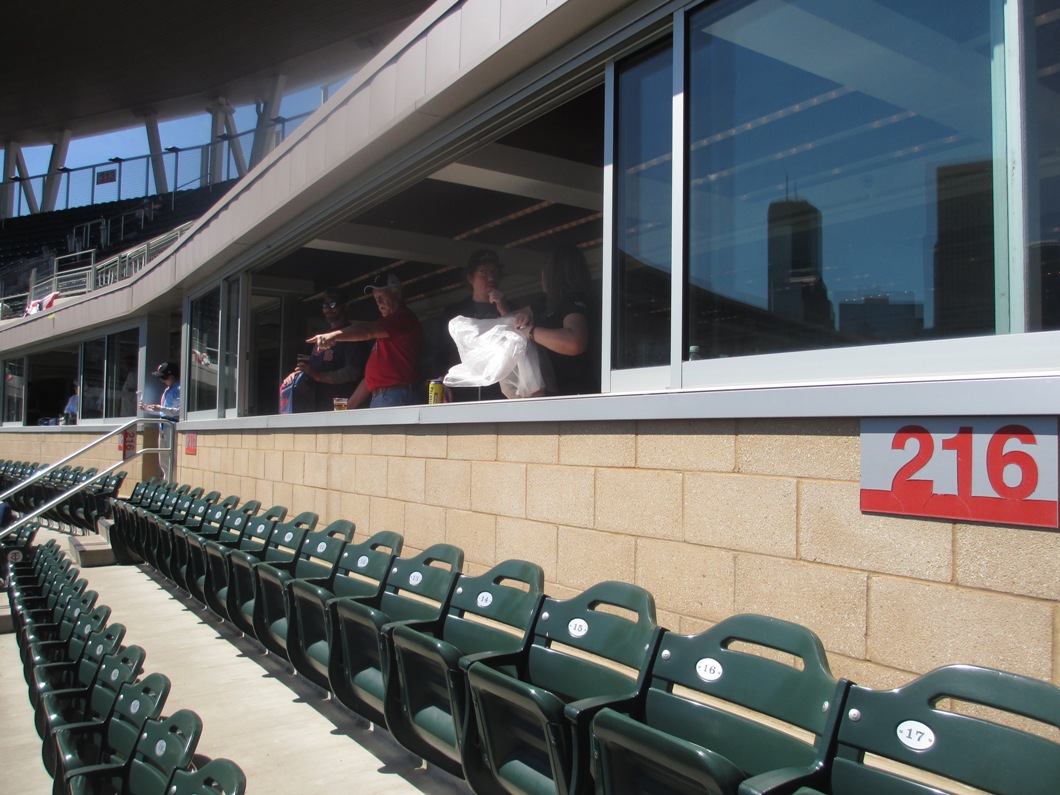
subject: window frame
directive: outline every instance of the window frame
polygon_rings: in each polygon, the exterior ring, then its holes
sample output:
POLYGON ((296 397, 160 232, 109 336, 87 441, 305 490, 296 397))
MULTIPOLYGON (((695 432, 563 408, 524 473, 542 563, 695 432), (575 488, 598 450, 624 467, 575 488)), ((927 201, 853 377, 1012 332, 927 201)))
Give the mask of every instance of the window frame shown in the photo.
POLYGON ((673 63, 673 133, 672 226, 674 261, 671 298, 671 332, 669 365, 615 370, 610 355, 616 332, 614 299, 617 183, 614 172, 617 57, 608 61, 605 79, 605 147, 603 299, 601 342, 604 393, 715 388, 743 388, 931 381, 964 378, 1010 377, 1028 372, 1056 374, 1057 368, 1037 368, 1031 360, 1042 347, 1022 337, 1043 332, 1028 330, 1027 285, 1028 195, 1028 154, 1021 145, 1029 131, 1026 110, 1027 73, 1025 36, 1033 21, 1027 0, 1016 3, 991 0, 991 49, 1002 55, 991 59, 991 77, 994 162, 1006 165, 993 168, 995 279, 995 334, 991 336, 893 342, 844 348, 826 348, 697 361, 684 361, 685 287, 688 270, 686 167, 687 123, 687 20, 707 4, 691 2, 673 11, 671 27, 642 49, 657 45, 661 38, 669 37, 673 63), (1001 337, 1005 344, 983 344, 1001 337))

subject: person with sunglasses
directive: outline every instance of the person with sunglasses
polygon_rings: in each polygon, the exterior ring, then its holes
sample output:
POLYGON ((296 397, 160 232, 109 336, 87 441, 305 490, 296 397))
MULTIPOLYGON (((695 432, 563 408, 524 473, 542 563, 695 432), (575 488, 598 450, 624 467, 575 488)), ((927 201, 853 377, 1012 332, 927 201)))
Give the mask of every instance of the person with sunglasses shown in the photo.
MULTIPOLYGON (((314 411, 332 411, 334 398, 346 397, 351 394, 363 378, 366 361, 371 351, 371 344, 363 342, 343 342, 327 348, 315 344, 309 356, 301 355, 294 370, 285 378, 281 390, 281 413, 299 413, 314 411), (291 405, 284 411, 283 400, 284 390, 292 384, 290 395, 291 405)), ((340 329, 349 324, 348 311, 348 296, 339 288, 329 288, 323 291, 321 308, 324 319, 330 329, 340 329)))

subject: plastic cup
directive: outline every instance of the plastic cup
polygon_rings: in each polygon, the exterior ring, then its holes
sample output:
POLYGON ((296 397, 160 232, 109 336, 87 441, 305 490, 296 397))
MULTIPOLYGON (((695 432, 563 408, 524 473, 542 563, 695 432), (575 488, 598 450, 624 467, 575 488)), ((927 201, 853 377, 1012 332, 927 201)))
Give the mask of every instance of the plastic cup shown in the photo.
POLYGON ((348 406, 348 397, 337 397, 333 399, 333 407, 335 411, 343 411, 347 410, 348 406))

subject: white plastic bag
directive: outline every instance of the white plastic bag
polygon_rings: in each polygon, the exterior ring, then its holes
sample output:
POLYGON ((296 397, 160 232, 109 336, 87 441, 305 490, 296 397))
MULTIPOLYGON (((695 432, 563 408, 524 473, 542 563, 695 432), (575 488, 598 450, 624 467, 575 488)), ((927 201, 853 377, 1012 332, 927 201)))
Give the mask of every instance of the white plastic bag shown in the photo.
POLYGON ((479 387, 499 383, 503 394, 508 398, 523 397, 545 394, 548 388, 548 368, 543 366, 543 360, 536 345, 529 343, 514 327, 514 318, 478 319, 458 315, 449 322, 449 331, 455 342, 461 358, 461 363, 452 367, 443 380, 445 385, 453 387, 479 387))

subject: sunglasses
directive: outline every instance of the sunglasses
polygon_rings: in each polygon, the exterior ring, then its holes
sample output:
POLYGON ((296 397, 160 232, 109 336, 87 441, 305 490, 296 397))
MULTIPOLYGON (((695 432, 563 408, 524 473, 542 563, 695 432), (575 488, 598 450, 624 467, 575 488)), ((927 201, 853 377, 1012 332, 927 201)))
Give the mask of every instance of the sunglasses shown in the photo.
POLYGON ((321 306, 322 309, 333 309, 339 306, 339 302, 332 301, 332 302, 323 303, 321 306))

